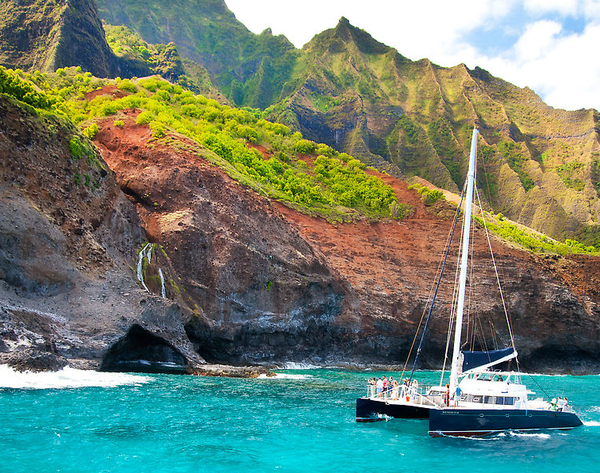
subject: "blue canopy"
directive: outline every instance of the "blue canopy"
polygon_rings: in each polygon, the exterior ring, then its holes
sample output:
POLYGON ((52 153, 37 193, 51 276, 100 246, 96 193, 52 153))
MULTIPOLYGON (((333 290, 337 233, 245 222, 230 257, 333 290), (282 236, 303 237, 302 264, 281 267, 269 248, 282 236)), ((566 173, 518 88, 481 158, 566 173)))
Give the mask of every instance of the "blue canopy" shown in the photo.
POLYGON ((512 346, 506 348, 489 351, 462 351, 463 357, 462 371, 465 373, 477 369, 483 369, 517 357, 517 353, 512 346))

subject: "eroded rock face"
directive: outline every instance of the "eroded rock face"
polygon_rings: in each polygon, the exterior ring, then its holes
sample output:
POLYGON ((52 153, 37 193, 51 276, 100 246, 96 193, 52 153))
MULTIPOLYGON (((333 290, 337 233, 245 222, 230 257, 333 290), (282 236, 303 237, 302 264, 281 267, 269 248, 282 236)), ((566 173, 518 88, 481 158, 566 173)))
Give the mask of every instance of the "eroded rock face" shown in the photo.
MULTIPOLYGON (((419 324, 451 224, 453 211, 443 206, 427 210, 416 193, 400 180, 382 176, 394 188, 401 201, 415 206, 414 215, 399 222, 359 222, 337 226, 269 201, 242 187, 201 157, 206 151, 189 142, 175 150, 154 143, 151 150, 144 145, 151 134, 147 127, 136 125, 132 114, 122 130, 105 123, 96 139, 127 196, 133 201, 150 240, 161 244, 181 282, 189 306, 197 308, 184 327, 197 352, 209 361, 231 363, 305 361, 317 364, 368 363, 403 364, 419 324)), ((598 293, 592 284, 582 284, 598 271, 598 258, 580 258, 565 272, 544 260, 494 242, 494 248, 505 280, 508 303, 524 367, 550 368, 554 346, 572 346, 584 361, 577 365, 561 362, 560 369, 576 371, 598 365, 598 293), (563 278, 568 274, 579 283, 573 284, 563 278), (536 353, 543 355, 538 363, 536 353)), ((437 310, 423 352, 422 367, 437 368, 442 364, 452 288, 440 288, 437 310)), ((496 327, 503 327, 504 316, 499 299, 492 296, 494 268, 482 265, 479 280, 485 290, 482 297, 473 299, 473 310, 492 319, 496 327)), ((475 248, 477 256, 486 252, 487 243, 482 239, 475 248)))
MULTIPOLYGON (((112 126, 112 119, 104 124, 96 140, 113 172, 71 157, 68 143, 77 130, 57 119, 38 117, 5 98, 0 98, 0 361, 20 368, 55 369, 68 364, 75 367, 98 368, 104 360, 106 369, 195 370, 205 361, 279 363, 291 361, 319 364, 365 363, 404 363, 420 320, 451 223, 446 206, 428 210, 404 182, 382 175, 403 202, 414 205, 413 215, 401 221, 368 222, 336 225, 300 213, 262 197, 234 181, 202 157, 207 151, 184 139, 176 149, 154 142, 148 147, 149 128, 135 124, 136 113, 128 112, 123 129, 112 126), (157 245, 153 265, 164 265, 170 301, 142 290, 134 277, 134 256, 146 239, 157 245), (74 176, 88 174, 99 185, 88 187, 74 176)), ((500 266, 523 369, 579 372, 599 369, 600 259, 591 257, 541 258, 493 242, 500 266)), ((435 314, 423 353, 423 368, 441 366, 452 290, 442 288, 438 296, 440 311, 435 314)), ((492 318, 499 328, 504 317, 500 305, 485 292, 483 297, 473 298, 473 311, 492 318)), ((479 281, 488 290, 494 274, 489 267, 479 281)), ((148 287, 157 294, 161 284, 148 282, 148 287)), ((156 277, 156 267, 149 267, 146 276, 156 277)), ((483 252, 485 243, 475 247, 476 256, 483 252)))
POLYGON ((125 192, 135 204, 150 240, 159 243, 167 254, 181 281, 185 295, 197 309, 186 325, 186 332, 204 358, 218 362, 268 362, 315 357, 324 358, 334 353, 331 333, 345 333, 354 330, 353 324, 341 323, 344 306, 353 298, 347 284, 337 276, 318 250, 308 243, 269 201, 244 188, 193 152, 158 147, 152 152, 139 144, 150 137, 147 127, 134 125, 132 116, 125 131, 106 124, 96 137, 125 192))

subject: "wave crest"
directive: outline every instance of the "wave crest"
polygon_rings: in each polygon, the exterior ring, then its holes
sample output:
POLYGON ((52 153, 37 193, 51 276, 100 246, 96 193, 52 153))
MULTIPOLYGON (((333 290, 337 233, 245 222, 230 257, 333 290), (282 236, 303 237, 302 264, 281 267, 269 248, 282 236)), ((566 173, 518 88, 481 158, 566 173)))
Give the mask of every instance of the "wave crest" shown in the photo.
POLYGON ((108 388, 126 385, 139 385, 149 383, 153 379, 146 376, 122 373, 110 373, 87 370, 80 370, 68 367, 56 372, 22 372, 16 371, 6 365, 0 365, 0 388, 19 389, 69 389, 87 387, 104 387, 108 388))

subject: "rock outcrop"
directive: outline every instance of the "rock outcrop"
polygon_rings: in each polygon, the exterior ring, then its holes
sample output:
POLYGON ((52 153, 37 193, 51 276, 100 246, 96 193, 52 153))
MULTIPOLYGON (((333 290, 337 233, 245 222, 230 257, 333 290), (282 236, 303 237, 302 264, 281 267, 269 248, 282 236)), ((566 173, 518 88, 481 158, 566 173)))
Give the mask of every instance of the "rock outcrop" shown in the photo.
POLYGON ((67 365, 98 369, 109 348, 128 332, 132 326, 141 326, 146 332, 162 338, 182 355, 190 369, 203 363, 184 333, 184 314, 179 306, 148 293, 140 288, 133 277, 131 267, 137 249, 143 242, 144 232, 134 208, 122 193, 112 172, 92 147, 87 157, 77 158, 71 154, 70 141, 76 139, 85 144, 85 139, 73 125, 51 114, 39 114, 3 95, 0 101, 0 310, 1 331, 0 363, 8 363, 19 368, 50 369, 67 365))
MULTIPOLYGON (((292 361, 319 364, 403 364, 412 343, 451 223, 452 208, 440 201, 435 208, 426 208, 417 193, 393 177, 380 175, 394 190, 401 201, 413 206, 414 213, 401 221, 366 221, 338 224, 307 216, 259 195, 236 182, 210 162, 210 151, 179 136, 149 143, 151 129, 135 123, 137 111, 126 111, 118 128, 111 119, 102 123, 95 141, 101 151, 101 157, 72 124, 48 113, 38 114, 4 95, 0 100, 0 308, 1 333, 0 361, 24 369, 55 369, 67 364, 77 367, 257 376, 260 372, 206 367, 203 362, 281 364, 292 361), (84 157, 74 156, 70 145, 75 140, 89 149, 84 157)), ((538 257, 493 241, 524 369, 590 372, 600 368, 598 330, 600 261, 593 257, 538 257)), ((423 354, 423 367, 439 367, 443 358, 451 288, 440 288, 438 307, 423 354)), ((502 327, 503 314, 498 301, 486 294, 474 300, 473 310, 502 327)), ((481 281, 493 280, 493 272, 488 268, 481 281)), ((483 243, 474 252, 483 254, 483 243)))

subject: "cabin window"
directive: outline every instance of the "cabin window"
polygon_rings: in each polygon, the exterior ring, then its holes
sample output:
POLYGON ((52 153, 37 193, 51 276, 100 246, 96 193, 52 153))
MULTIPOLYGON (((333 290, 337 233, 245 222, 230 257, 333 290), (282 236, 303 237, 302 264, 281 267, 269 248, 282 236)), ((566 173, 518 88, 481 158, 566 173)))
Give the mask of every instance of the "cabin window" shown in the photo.
POLYGON ((504 404, 507 405, 514 405, 514 402, 515 398, 513 397, 505 397, 504 400, 504 404))
POLYGON ((494 397, 492 396, 485 396, 484 399, 484 403, 487 404, 493 404, 494 402, 494 397))
POLYGON ((482 402, 482 398, 479 396, 474 396, 472 400, 473 403, 480 403, 482 402))
POLYGON ((499 405, 504 405, 504 398, 502 397, 496 397, 496 404, 499 405))

